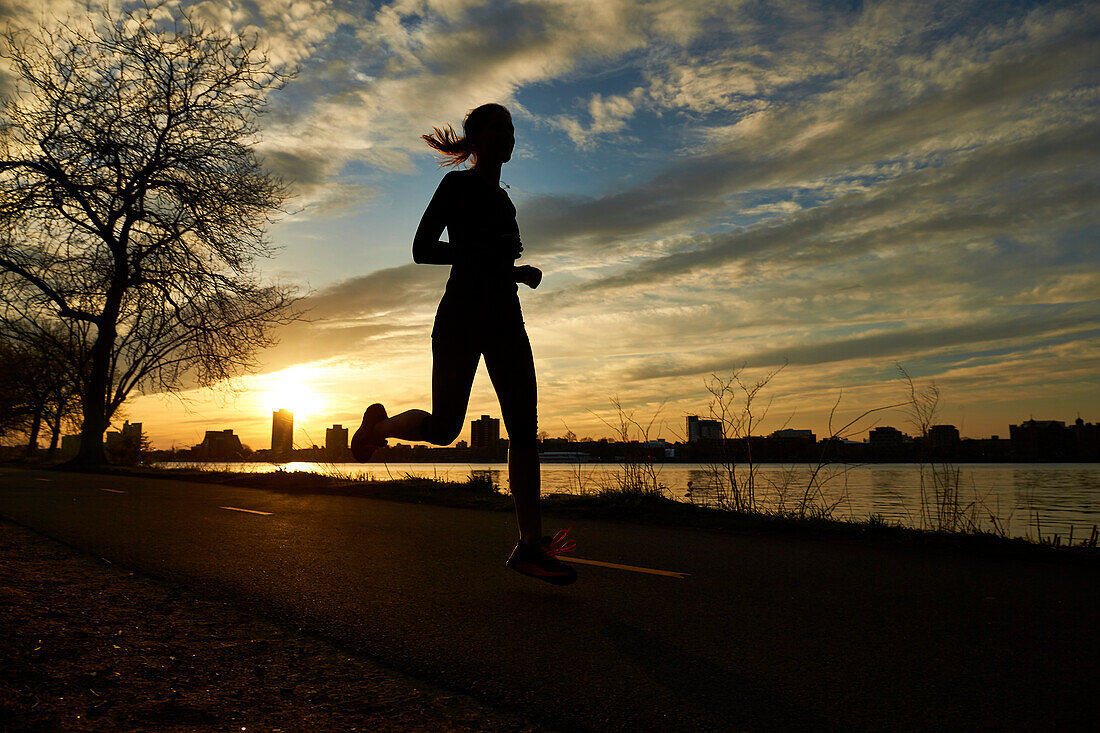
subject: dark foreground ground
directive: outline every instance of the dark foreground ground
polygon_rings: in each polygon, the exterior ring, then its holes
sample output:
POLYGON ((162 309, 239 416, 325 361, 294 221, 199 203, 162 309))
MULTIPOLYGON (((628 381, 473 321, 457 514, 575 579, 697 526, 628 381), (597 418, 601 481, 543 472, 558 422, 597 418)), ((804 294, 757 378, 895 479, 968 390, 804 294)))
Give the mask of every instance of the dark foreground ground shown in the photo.
POLYGON ((0 525, 0 731, 283 731, 487 731, 530 731, 539 729, 518 718, 389 670, 295 629, 250 614, 224 602, 206 599, 173 584, 158 583, 4 521, 0 525))
POLYGON ((0 545, 0 585, 6 595, 28 595, 0 626, 3 725, 13 730, 178 730, 523 729, 525 719, 568 731, 833 730, 1088 730, 1100 719, 1095 668, 1100 655, 1100 585, 1094 551, 988 544, 955 546, 852 528, 841 531, 778 530, 764 524, 693 528, 624 520, 647 518, 656 507, 624 506, 611 519, 583 504, 553 505, 546 529, 573 525, 581 580, 568 588, 552 588, 503 567, 515 537, 514 517, 494 509, 492 492, 472 491, 466 508, 381 500, 351 487, 302 492, 140 476, 78 474, 0 468, 0 515, 87 554, 62 554, 61 575, 6 559, 19 553, 0 545), (69 588, 65 567, 114 573, 121 590, 93 577, 69 588))

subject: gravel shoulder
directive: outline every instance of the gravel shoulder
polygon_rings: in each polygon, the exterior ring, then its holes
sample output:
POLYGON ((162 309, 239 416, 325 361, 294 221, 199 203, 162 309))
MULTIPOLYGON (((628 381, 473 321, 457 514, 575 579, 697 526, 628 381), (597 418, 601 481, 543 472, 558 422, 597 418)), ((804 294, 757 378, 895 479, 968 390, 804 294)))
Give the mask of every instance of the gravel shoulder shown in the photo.
POLYGON ((10 522, 0 521, 0 722, 0 731, 321 731, 334 730, 533 731, 542 729, 517 717, 488 708, 471 698, 427 685, 271 619, 255 616, 224 602, 201 597, 183 588, 157 582, 80 552, 10 522))

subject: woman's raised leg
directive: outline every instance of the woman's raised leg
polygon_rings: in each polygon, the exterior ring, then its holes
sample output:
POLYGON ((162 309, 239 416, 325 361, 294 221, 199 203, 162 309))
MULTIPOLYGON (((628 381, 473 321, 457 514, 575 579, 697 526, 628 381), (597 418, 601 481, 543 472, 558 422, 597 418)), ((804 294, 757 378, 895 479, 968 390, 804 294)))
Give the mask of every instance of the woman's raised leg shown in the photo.
POLYGON ((416 441, 426 441, 438 445, 449 445, 460 433, 465 416, 473 381, 480 358, 480 351, 467 344, 433 338, 432 413, 415 408, 381 420, 373 427, 373 436, 380 440, 390 437, 416 441))

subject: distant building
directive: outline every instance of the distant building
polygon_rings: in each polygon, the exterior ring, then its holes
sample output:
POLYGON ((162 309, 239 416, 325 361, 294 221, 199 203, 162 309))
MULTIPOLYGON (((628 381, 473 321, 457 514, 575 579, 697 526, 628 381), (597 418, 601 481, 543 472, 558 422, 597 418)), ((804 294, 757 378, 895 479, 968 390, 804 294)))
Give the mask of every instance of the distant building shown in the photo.
POLYGON ((330 459, 342 459, 346 457, 349 452, 349 448, 348 429, 339 424, 335 424, 330 428, 326 428, 325 441, 325 452, 330 459))
POLYGON ((961 439, 958 429, 952 425, 934 425, 929 428, 927 437, 928 446, 933 454, 942 457, 952 457, 957 454, 961 439))
POLYGON ((890 426, 881 426, 872 429, 869 433, 869 442, 873 447, 887 449, 898 448, 909 439, 907 435, 895 428, 890 426))
POLYGON ((989 438, 983 439, 963 439, 961 443, 960 455, 965 460, 995 461, 1000 462, 1013 460, 1012 444, 1010 440, 1001 440, 996 434, 989 438))
POLYGON ((960 441, 960 434, 957 428, 952 425, 934 425, 930 427, 928 434, 930 438, 939 444, 950 445, 960 441))
POLYGON ((289 454, 293 448, 293 413, 285 409, 281 409, 273 413, 272 427, 271 451, 275 454, 289 454))
POLYGON ((70 435, 62 436, 60 448, 60 455, 64 458, 74 456, 78 453, 81 442, 81 437, 78 433, 77 435, 70 435))
POLYGON ((244 451, 239 437, 235 435, 232 429, 227 429, 220 431, 206 431, 203 442, 193 448, 193 456, 200 460, 206 460, 215 461, 240 459, 243 455, 244 451))
POLYGON ((1075 456, 1077 460, 1095 461, 1100 460, 1100 423, 1086 423, 1082 418, 1078 417, 1073 426, 1066 430, 1070 432, 1075 449, 1075 456))
POLYGON ((110 450, 119 448, 128 443, 134 446, 140 445, 143 423, 130 423, 126 421, 120 431, 111 431, 106 433, 104 442, 105 448, 110 450))
POLYGON ((792 429, 782 429, 772 432, 768 438, 788 439, 807 440, 812 442, 816 442, 816 436, 812 430, 792 429))
POLYGON ((816 450, 817 438, 813 431, 809 430, 788 428, 774 431, 763 439, 754 439, 753 444, 753 455, 764 460, 810 460, 817 454, 816 450))
POLYGON ((891 426, 880 426, 870 430, 868 438, 869 454, 872 459, 892 459, 901 458, 903 454, 912 452, 911 437, 891 426))
POLYGON ((712 419, 702 419, 697 416, 688 416, 686 419, 686 430, 689 444, 703 440, 722 440, 722 426, 720 421, 712 419))
POLYGON ((475 449, 482 448, 496 448, 500 440, 500 419, 492 418, 488 415, 482 415, 480 419, 471 422, 471 447, 475 449))
POLYGON ((1010 425, 1010 437, 1016 458, 1028 460, 1042 460, 1063 459, 1071 456, 1067 430, 1064 422, 1052 420, 1038 420, 1030 419, 1018 425, 1010 425))
POLYGON ((541 463, 585 463, 592 461, 592 456, 586 453, 578 451, 551 451, 539 453, 539 458, 541 463))

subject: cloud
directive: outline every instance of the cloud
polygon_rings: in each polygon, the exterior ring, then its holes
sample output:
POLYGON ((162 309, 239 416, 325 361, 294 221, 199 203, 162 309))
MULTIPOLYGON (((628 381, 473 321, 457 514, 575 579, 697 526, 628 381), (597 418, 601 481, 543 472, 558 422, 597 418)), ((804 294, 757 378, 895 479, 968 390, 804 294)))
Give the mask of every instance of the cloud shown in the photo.
POLYGON ((1000 32, 986 31, 980 44, 962 34, 943 45, 922 46, 884 66, 850 70, 849 75, 815 88, 802 89, 801 95, 718 127, 722 132, 708 137, 705 125, 696 134, 709 140, 707 145, 671 162, 659 173, 644 183, 591 198, 550 196, 534 202, 525 226, 555 247, 574 246, 577 239, 604 242, 635 235, 661 233, 691 225, 728 208, 732 194, 790 186, 824 186, 824 179, 872 167, 884 160, 918 159, 934 155, 965 158, 971 150, 1043 134, 1047 128, 1093 119, 1096 97, 1075 92, 1083 83, 1095 87, 1096 30, 1100 29, 1097 11, 1054 13, 1052 18, 1008 21, 1000 32))
MULTIPOLYGON (((344 23, 355 26, 350 35, 335 27, 323 41, 309 35, 315 54, 303 61, 302 80, 275 101, 265 135, 264 148, 270 157, 301 158, 315 156, 326 164, 314 177, 333 187, 348 163, 361 163, 373 169, 409 173, 414 156, 427 156, 418 134, 446 121, 458 122, 473 107, 490 99, 508 105, 521 116, 525 111, 516 94, 524 86, 558 78, 595 61, 610 58, 645 45, 651 18, 630 2, 563 3, 545 0, 529 3, 393 2, 344 23)), ((625 110, 616 98, 594 105, 601 126, 614 126, 625 110)), ((307 201, 325 197, 327 187, 304 182, 300 195, 307 201)))
POLYGON ((745 351, 719 359, 689 360, 679 364, 659 363, 634 367, 624 376, 628 379, 647 379, 720 373, 739 363, 748 363, 756 366, 775 365, 787 362, 799 366, 812 366, 832 362, 875 360, 881 363, 904 361, 909 357, 956 351, 961 348, 968 353, 998 344, 1008 344, 1009 351, 1030 351, 1036 339, 1056 337, 1059 342, 1073 342, 1100 337, 1100 329, 1083 324, 1096 323, 1100 312, 1100 301, 1094 301, 1058 306, 1037 306, 1020 309, 1004 309, 986 314, 970 314, 964 322, 942 325, 891 328, 851 337, 787 344, 773 348, 745 351))
POLYGON ((365 352, 369 361, 376 353, 389 357, 409 347, 400 343, 401 337, 418 334, 426 337, 431 327, 431 314, 443 291, 443 284, 447 276, 447 268, 408 264, 384 269, 337 283, 305 298, 300 305, 306 312, 307 321, 282 329, 278 346, 266 352, 264 358, 265 371, 276 370, 298 363, 345 358, 365 352), (374 354, 368 344, 376 344, 374 354))
POLYGON ((950 166, 919 168, 861 192, 848 194, 784 218, 744 229, 711 235, 701 235, 682 250, 643 262, 621 273, 587 283, 583 290, 616 288, 667 279, 683 273, 733 262, 767 258, 797 259, 801 267, 854 257, 866 251, 922 241, 965 242, 978 235, 987 237, 1043 222, 1048 225, 1065 216, 1077 217, 1098 192, 1095 180, 1068 175, 1081 159, 1088 160, 1100 151, 1100 134, 1093 125, 1048 131, 1042 137, 984 150, 950 166))
MULTIPOLYGON (((429 154, 417 136, 489 99, 507 104, 525 125, 523 166, 533 182, 514 191, 529 261, 547 271, 542 288, 521 294, 538 361, 545 416, 568 415, 574 429, 588 430, 585 411, 620 390, 630 404, 700 409, 700 375, 744 361, 763 364, 791 357, 787 403, 819 409, 831 385, 844 384, 868 400, 889 391, 891 361, 899 357, 967 392, 965 399, 1006 399, 996 383, 1039 394, 1045 380, 1065 392, 1095 363, 1096 277, 1097 197, 1100 9, 1095 3, 717 2, 399 0, 375 4, 279 1, 201 5, 218 23, 262 29, 285 62, 301 65, 298 79, 272 98, 261 147, 267 165, 295 185, 301 230, 323 243, 326 221, 374 197, 381 213, 429 154)), ((308 297, 313 322, 286 329, 281 346, 269 352, 271 369, 296 363, 356 364, 385 386, 387 373, 428 378, 427 340, 446 269, 406 265, 332 283, 308 297)), ((478 387, 473 404, 491 402, 492 395, 478 387)), ((12 18, 36 12, 25 2, 12 18)))
POLYGON ((551 119, 551 124, 561 128, 579 148, 584 149, 593 146, 597 137, 619 132, 626 128, 629 120, 636 112, 636 103, 641 97, 643 89, 637 88, 629 96, 617 95, 604 96, 598 93, 592 95, 587 106, 591 122, 586 128, 575 117, 560 115, 551 119))

